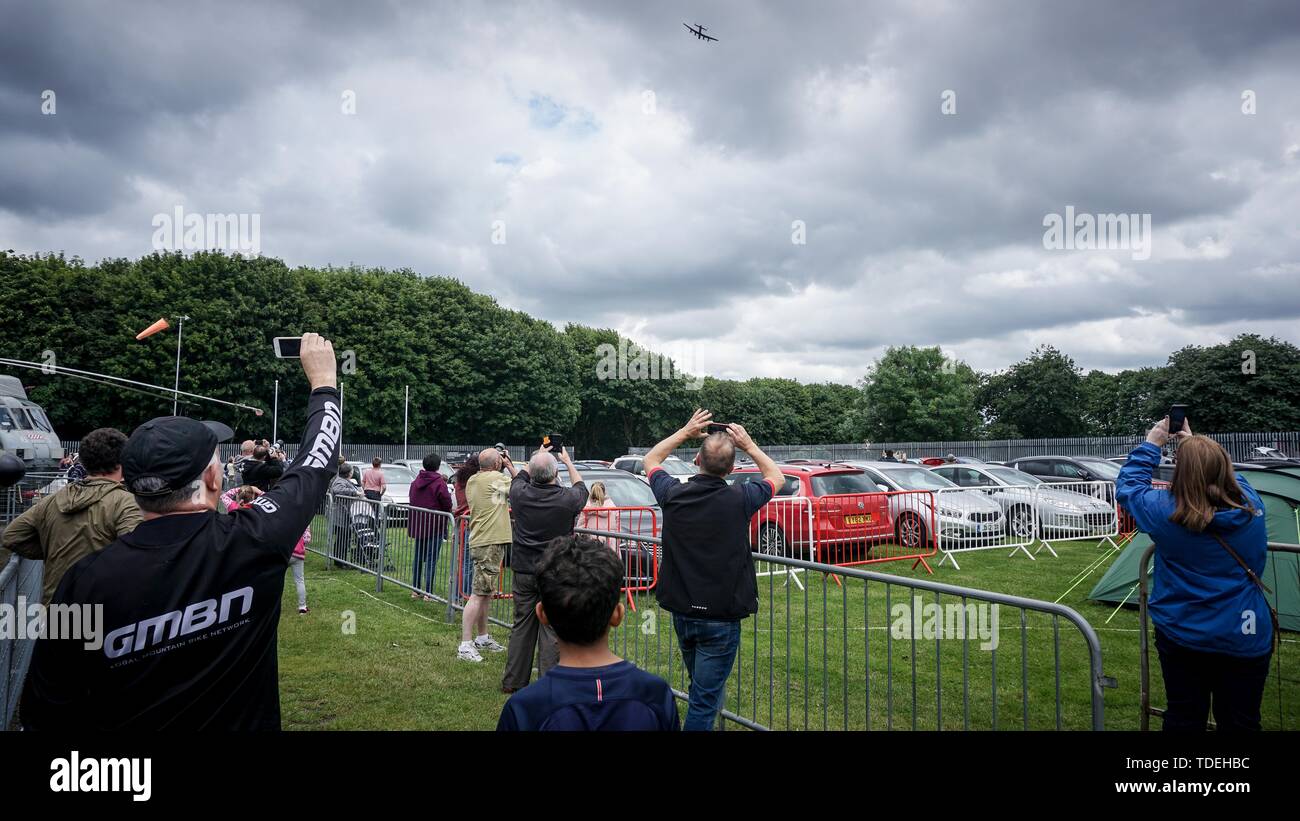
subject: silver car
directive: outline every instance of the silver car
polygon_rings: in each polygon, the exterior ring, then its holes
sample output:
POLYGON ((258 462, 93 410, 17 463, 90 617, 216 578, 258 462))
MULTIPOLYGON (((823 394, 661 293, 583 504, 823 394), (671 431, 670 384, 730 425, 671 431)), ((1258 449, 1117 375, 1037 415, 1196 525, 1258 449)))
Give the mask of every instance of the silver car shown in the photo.
POLYGON ((928 468, 907 463, 850 461, 841 463, 861 469, 883 491, 934 491, 937 510, 931 510, 930 494, 901 494, 890 497, 890 514, 894 522, 899 543, 906 547, 915 547, 926 544, 934 536, 929 532, 932 521, 938 529, 941 540, 962 542, 983 541, 1000 537, 1005 531, 1005 519, 1001 506, 981 493, 956 490, 957 486, 928 468))
POLYGON ((1113 506, 1088 494, 1056 487, 1030 474, 1005 466, 963 464, 936 466, 932 471, 959 486, 985 495, 998 503, 1006 515, 1008 534, 1019 539, 1038 537, 1061 538, 1107 534, 1114 531, 1116 512, 1113 506))

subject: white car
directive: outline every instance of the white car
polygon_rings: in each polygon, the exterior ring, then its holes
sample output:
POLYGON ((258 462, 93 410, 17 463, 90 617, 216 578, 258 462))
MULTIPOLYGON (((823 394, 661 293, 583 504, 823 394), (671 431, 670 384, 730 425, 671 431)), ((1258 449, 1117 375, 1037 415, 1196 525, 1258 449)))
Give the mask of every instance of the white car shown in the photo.
MULTIPOLYGON (((388 526, 404 526, 407 517, 410 498, 410 487, 416 477, 407 466, 394 463, 382 463, 380 468, 383 472, 387 487, 381 501, 385 506, 403 505, 388 511, 388 526)), ((369 462, 348 461, 353 468, 353 483, 362 488, 362 473, 373 468, 369 462)))
POLYGON ((929 494, 899 494, 890 497, 890 514, 895 523, 899 543, 906 547, 919 547, 929 543, 933 536, 930 532, 931 522, 937 527, 941 541, 985 541, 1003 535, 1006 525, 1001 506, 981 493, 953 490, 956 485, 927 468, 906 463, 888 462, 848 461, 837 463, 859 468, 882 491, 946 491, 934 494, 937 510, 932 510, 929 494))
POLYGON ((998 503, 1006 514, 1008 534, 1017 538, 1029 538, 1040 535, 1049 539, 1110 534, 1116 524, 1116 511, 1111 505, 1088 494, 1053 486, 1034 476, 1010 467, 989 465, 959 464, 936 466, 931 471, 960 486, 985 495, 998 503))
MULTIPOLYGON (((671 456, 663 461, 662 466, 673 478, 682 483, 688 482, 692 476, 696 475, 699 471, 697 466, 678 457, 671 456)), ((627 455, 615 459, 611 466, 615 469, 632 473, 643 478, 648 477, 644 465, 644 455, 627 455)))

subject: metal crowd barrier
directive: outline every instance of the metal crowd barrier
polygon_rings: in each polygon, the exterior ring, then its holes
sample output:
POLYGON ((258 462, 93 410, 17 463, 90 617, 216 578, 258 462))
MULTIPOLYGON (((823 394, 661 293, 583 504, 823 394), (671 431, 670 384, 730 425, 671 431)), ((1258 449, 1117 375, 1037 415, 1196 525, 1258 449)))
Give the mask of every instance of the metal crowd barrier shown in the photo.
MULTIPOLYGON (((1139 595, 1140 731, 1149 731, 1149 721, 1152 716, 1163 717, 1165 709, 1151 706, 1150 691, 1150 682, 1148 588, 1149 569, 1156 546, 1152 544, 1143 552, 1139 564, 1138 587, 1139 595)), ((1276 680, 1279 730, 1286 729, 1283 694, 1283 680, 1280 655, 1285 642, 1279 640, 1273 660, 1276 680)), ((1281 553, 1300 554, 1300 545, 1267 542, 1267 550, 1271 553, 1281 553)), ((1279 580, 1261 577, 1262 581, 1276 593, 1280 590, 1279 580)), ((1211 728, 1215 727, 1212 717, 1207 724, 1211 728)), ((1268 614, 1259 614, 1264 618, 1268 618, 1268 614)))
POLYGON ((944 553, 939 565, 949 562, 960 571, 956 553, 991 549, 1012 548, 1011 555, 1021 552, 1033 559, 1028 547, 1035 541, 1038 530, 1038 508, 1035 495, 1036 488, 1029 486, 990 486, 943 488, 935 491, 939 538, 939 551, 944 553))
MULTIPOLYGON (((722 720, 751 729, 936 729, 1077 728, 1104 729, 1102 688, 1116 686, 1103 672, 1100 643, 1091 625, 1073 609, 1060 604, 777 555, 754 554, 756 565, 780 565, 803 574, 804 586, 785 584, 774 576, 759 579, 759 612, 743 622, 741 643, 728 685, 722 720), (1063 650, 1087 655, 1087 679, 1066 673, 1080 665, 1062 663, 1063 650), (1011 647, 1001 649, 1009 635, 1011 647)), ((610 637, 611 650, 667 680, 684 702, 690 685, 676 641, 672 614, 661 609, 651 594, 639 594, 637 613, 629 613, 610 637)), ((625 539, 655 543, 660 540, 623 535, 625 539)), ((594 538, 611 534, 578 529, 594 538)))
MULTIPOLYGON (((26 618, 25 611, 19 608, 20 598, 29 603, 39 603, 42 598, 44 562, 27 559, 0 547, 0 606, 20 618, 26 618)), ((35 638, 0 640, 0 730, 8 729, 13 721, 32 653, 35 648, 35 638)), ((66 484, 62 473, 37 472, 28 474, 12 487, 0 488, 0 533, 14 519, 38 501, 66 484)))

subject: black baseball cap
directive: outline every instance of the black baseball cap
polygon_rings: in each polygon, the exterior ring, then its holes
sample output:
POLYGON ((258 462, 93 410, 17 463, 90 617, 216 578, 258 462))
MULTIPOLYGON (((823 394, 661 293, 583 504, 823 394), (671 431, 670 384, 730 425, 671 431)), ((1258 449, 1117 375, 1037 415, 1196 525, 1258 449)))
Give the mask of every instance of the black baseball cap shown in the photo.
POLYGON ((124 480, 128 489, 136 495, 148 497, 163 496, 186 486, 200 476, 211 461, 217 445, 233 438, 233 430, 223 423, 212 421, 201 421, 179 416, 156 417, 134 429, 123 448, 121 459, 124 480), (139 492, 133 487, 137 481, 146 478, 156 478, 164 480, 164 487, 147 492, 139 492))

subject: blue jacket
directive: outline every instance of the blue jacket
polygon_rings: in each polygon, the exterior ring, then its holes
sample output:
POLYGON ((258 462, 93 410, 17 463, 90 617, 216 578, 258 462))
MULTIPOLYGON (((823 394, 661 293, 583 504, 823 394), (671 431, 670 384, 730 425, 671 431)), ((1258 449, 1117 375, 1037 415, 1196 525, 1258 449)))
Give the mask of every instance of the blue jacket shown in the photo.
POLYGON ((1270 653, 1273 630, 1268 605, 1262 592, 1211 533, 1217 533, 1262 579, 1267 556, 1267 536, 1262 499, 1241 475, 1235 477, 1253 510, 1219 509, 1205 533, 1196 533, 1170 521, 1176 505, 1170 490, 1151 488, 1153 468, 1160 463, 1160 448, 1146 442, 1134 449, 1117 477, 1117 500, 1133 516, 1140 530, 1150 535, 1156 546, 1154 579, 1148 607, 1153 623, 1176 644, 1195 650, 1252 658, 1270 653))

